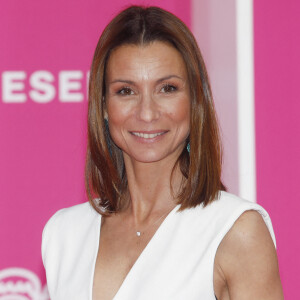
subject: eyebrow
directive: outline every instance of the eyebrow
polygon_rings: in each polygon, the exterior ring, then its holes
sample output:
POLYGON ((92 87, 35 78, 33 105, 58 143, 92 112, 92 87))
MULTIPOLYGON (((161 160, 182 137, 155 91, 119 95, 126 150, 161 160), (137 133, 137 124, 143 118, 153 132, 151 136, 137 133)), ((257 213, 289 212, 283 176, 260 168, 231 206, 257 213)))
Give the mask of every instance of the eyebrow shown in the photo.
MULTIPOLYGON (((156 83, 160 83, 166 80, 168 80, 172 78, 177 78, 183 81, 185 80, 181 77, 177 75, 169 75, 164 77, 163 77, 157 80, 156 83)), ((120 79, 115 79, 115 80, 108 82, 108 84, 121 83, 126 83, 128 84, 135 85, 135 82, 130 80, 120 79)))

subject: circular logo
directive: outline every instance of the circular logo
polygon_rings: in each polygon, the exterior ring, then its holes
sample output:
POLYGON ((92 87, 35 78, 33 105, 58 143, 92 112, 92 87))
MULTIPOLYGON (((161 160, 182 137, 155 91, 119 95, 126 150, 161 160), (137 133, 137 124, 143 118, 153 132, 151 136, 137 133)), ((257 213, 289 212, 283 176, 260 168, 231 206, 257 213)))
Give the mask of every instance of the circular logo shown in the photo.
POLYGON ((41 282, 38 276, 34 273, 26 269, 20 268, 9 268, 0 270, 0 300, 50 300, 47 288, 47 286, 42 287, 41 282))

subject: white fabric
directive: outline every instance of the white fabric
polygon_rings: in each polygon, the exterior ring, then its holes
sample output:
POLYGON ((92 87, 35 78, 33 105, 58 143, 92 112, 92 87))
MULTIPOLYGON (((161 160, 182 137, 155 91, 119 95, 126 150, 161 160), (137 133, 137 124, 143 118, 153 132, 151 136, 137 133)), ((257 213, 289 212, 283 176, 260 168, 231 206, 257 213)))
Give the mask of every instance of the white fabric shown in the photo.
MULTIPOLYGON (((225 235, 243 212, 249 210, 257 210, 262 216, 269 230, 275 245, 275 239, 270 218, 265 210, 257 204, 243 200, 226 192, 221 192, 220 198, 204 208, 200 205, 195 208, 177 212, 178 206, 167 216, 132 268, 115 296, 113 300, 192 300, 196 299, 215 300, 213 285, 213 270, 215 254, 220 243, 225 235)), ((92 300, 93 277, 100 235, 101 218, 87 202, 57 212, 48 222, 44 228, 42 246, 42 255, 47 277, 48 289, 52 300, 92 300)))

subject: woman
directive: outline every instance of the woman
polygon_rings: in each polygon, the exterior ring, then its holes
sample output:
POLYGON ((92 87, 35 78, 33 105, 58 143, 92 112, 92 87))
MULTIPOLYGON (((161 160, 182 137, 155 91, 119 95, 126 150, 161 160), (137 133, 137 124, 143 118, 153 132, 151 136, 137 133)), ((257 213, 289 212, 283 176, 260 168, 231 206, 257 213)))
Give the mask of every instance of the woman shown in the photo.
POLYGON ((99 40, 92 63, 89 94, 88 135, 88 146, 86 170, 86 183, 90 202, 59 211, 50 220, 44 229, 42 252, 51 299, 94 299, 204 299, 283 299, 274 244, 275 240, 270 220, 265 210, 257 204, 245 201, 225 192, 221 179, 221 147, 214 107, 207 75, 203 60, 194 38, 186 26, 175 16, 161 9, 153 7, 145 8, 133 6, 123 11, 107 26, 99 40))

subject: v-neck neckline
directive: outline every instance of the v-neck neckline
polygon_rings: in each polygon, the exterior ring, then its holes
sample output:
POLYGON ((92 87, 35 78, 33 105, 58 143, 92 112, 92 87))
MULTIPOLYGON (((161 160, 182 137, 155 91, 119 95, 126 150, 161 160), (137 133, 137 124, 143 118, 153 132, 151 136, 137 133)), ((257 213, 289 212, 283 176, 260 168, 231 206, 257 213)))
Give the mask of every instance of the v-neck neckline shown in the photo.
MULTIPOLYGON (((137 266, 146 254, 145 254, 154 242, 153 241, 157 240, 157 236, 159 236, 159 234, 166 225, 165 225, 168 221, 172 215, 174 215, 177 210, 180 206, 180 204, 178 204, 170 211, 162 222, 149 241, 141 252, 128 272, 125 277, 118 289, 112 300, 117 300, 117 298, 124 288, 124 287, 129 280, 137 266)), ((98 228, 96 232, 97 234, 97 238, 95 239, 97 243, 96 250, 94 254, 93 267, 90 286, 90 300, 93 300, 93 288, 94 282, 95 270, 100 243, 100 238, 102 224, 101 223, 102 216, 99 213, 99 216, 97 220, 97 224, 98 228)))

